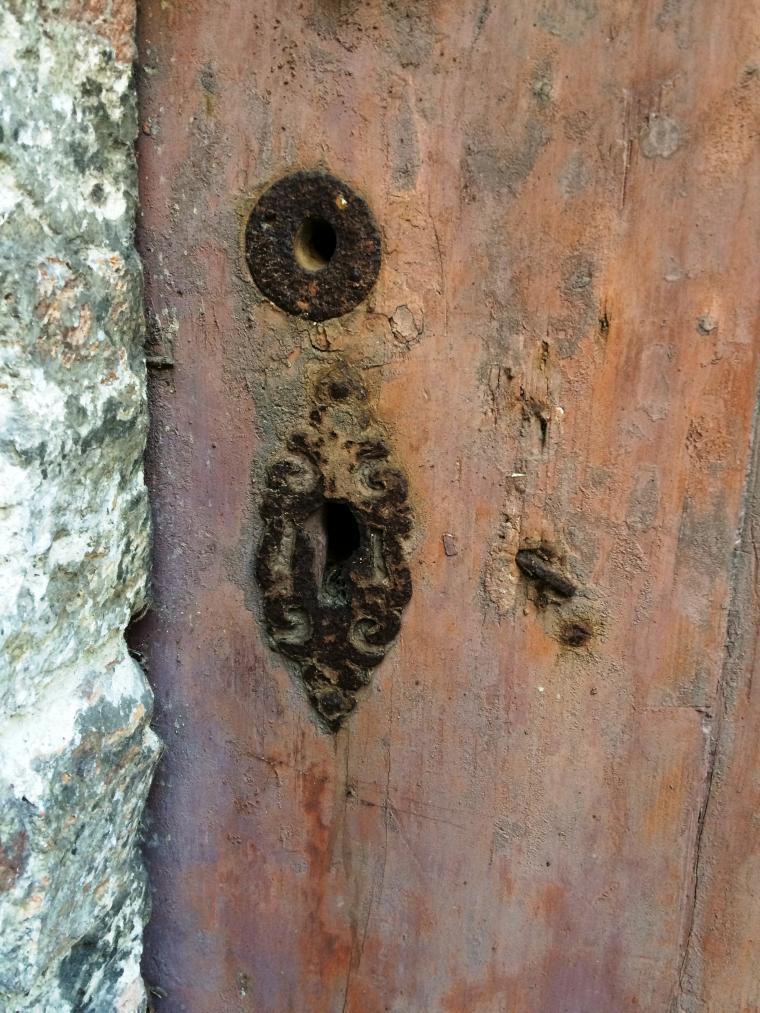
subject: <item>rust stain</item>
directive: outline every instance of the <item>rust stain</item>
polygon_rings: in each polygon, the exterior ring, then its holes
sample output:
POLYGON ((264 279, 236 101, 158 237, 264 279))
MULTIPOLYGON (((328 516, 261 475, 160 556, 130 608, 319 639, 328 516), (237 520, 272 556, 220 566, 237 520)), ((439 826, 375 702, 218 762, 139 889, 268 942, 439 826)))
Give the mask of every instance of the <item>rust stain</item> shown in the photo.
POLYGON ((117 60, 127 63, 131 63, 135 55, 134 31, 135 27, 135 0, 72 0, 62 6, 62 16, 81 22, 102 36, 112 47, 117 60))
POLYGON ((0 844, 0 892, 10 891, 23 871, 25 858, 27 851, 27 833, 20 829, 7 844, 0 844))

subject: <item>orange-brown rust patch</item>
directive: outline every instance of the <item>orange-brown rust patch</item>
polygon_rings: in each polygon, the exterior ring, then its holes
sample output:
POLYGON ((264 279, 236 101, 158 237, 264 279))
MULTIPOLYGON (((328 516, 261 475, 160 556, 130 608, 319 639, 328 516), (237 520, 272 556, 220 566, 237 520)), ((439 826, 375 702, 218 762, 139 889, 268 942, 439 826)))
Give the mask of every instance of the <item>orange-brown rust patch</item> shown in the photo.
POLYGON ((307 929, 302 944, 302 957, 326 983, 340 979, 346 975, 352 953, 351 934, 348 925, 342 935, 334 931, 329 924, 330 884, 335 879, 332 871, 333 859, 333 828, 327 808, 329 804, 330 778, 313 763, 300 778, 304 817, 304 848, 309 864, 309 876, 305 888, 308 893, 306 923, 307 929))
POLYGON ((109 42, 118 62, 131 63, 135 56, 135 41, 134 36, 136 12, 136 0, 70 0, 69 5, 63 9, 63 15, 69 19, 87 25, 109 42))
POLYGON ((0 843, 0 893, 11 889, 23 870, 27 841, 27 835, 25 831, 19 830, 7 845, 0 843))
POLYGON ((478 1011, 478 1013, 500 1013, 505 1010, 519 1010, 527 1012, 527 1007, 514 1005, 515 985, 514 977, 509 975, 494 975, 492 972, 484 982, 463 982, 454 986, 443 999, 443 1010, 447 1013, 463 1013, 463 1011, 478 1011))

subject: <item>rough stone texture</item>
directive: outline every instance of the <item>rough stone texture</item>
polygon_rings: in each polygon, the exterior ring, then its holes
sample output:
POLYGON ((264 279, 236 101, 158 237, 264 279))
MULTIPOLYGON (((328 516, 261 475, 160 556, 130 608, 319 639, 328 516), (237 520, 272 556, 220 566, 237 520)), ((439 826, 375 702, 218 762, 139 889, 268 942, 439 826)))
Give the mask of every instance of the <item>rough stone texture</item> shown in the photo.
POLYGON ((138 968, 148 892, 135 845, 143 806, 159 743, 149 726, 152 698, 143 674, 126 650, 123 628, 146 601, 149 515, 142 474, 145 421, 140 270, 133 243, 136 179, 132 146, 136 130, 131 64, 134 4, 9 0, 0 9, 0 363, 0 956, 0 1008, 6 1011, 135 1010, 146 1006, 138 968))

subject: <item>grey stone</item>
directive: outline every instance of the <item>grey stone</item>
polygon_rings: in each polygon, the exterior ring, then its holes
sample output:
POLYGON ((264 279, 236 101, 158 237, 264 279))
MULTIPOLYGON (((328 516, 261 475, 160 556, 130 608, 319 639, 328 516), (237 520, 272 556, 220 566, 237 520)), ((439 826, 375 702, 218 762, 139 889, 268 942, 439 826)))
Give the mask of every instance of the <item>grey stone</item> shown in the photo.
POLYGON ((87 4, 9 0, 0 9, 0 573, 0 1008, 11 1011, 138 1010, 146 1006, 139 964, 148 893, 137 849, 141 813, 160 744, 150 728, 151 695, 144 676, 126 650, 123 628, 146 601, 150 529, 142 466, 146 419, 141 276, 133 239, 137 187, 133 150, 136 122, 131 63, 132 6, 87 4))

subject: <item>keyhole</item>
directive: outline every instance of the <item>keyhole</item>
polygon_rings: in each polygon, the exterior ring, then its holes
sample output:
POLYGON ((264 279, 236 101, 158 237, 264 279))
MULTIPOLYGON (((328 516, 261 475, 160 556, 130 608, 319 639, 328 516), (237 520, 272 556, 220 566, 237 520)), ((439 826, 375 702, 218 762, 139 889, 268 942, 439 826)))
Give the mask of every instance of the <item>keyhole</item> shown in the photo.
POLYGON ((324 596, 339 602, 346 603, 348 591, 343 572, 344 566, 361 547, 361 531, 353 510, 347 503, 335 500, 326 500, 320 509, 313 514, 306 524, 307 529, 314 552, 314 574, 316 583, 324 596))
POLYGON ((313 273, 322 271, 328 266, 335 252, 337 244, 337 234, 330 222, 320 217, 307 217, 299 228, 294 238, 294 251, 296 260, 303 269, 313 273))
POLYGON ((336 567, 350 559, 360 546, 361 536, 359 527, 351 507, 346 502, 327 500, 322 508, 323 514, 323 522, 326 540, 325 566, 326 570, 336 567))

